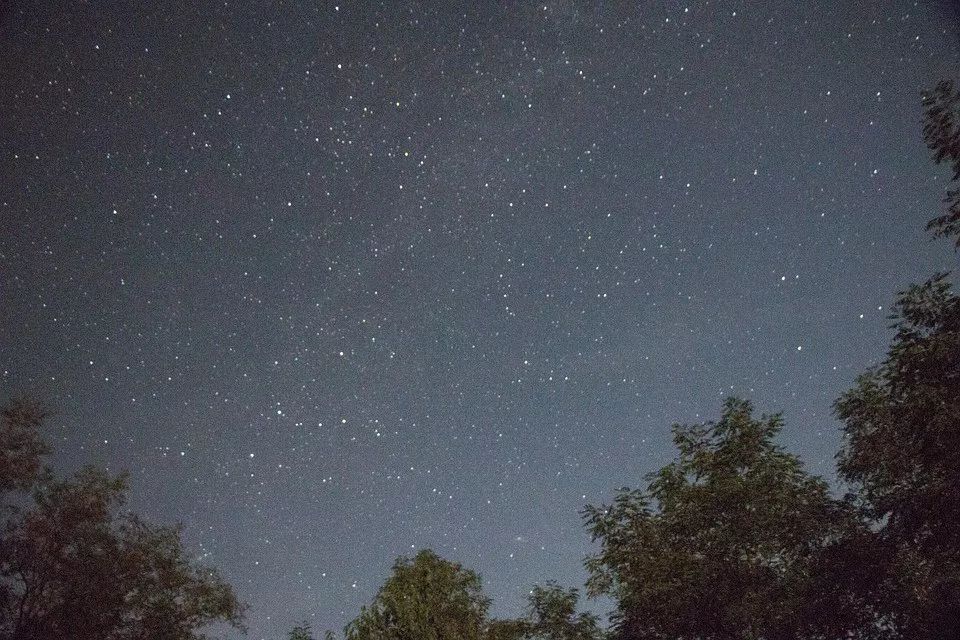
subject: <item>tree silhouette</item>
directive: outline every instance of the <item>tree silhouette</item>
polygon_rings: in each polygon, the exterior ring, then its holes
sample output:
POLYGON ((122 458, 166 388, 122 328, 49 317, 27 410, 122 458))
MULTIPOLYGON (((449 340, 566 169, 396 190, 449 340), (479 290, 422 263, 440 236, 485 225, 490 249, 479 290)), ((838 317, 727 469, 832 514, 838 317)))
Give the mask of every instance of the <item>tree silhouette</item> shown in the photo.
POLYGON ((753 417, 750 402, 729 398, 719 421, 690 426, 676 425, 673 430, 678 458, 649 477, 647 490, 621 490, 612 505, 590 506, 584 511, 587 525, 601 551, 587 560, 589 594, 610 596, 616 601, 615 626, 622 638, 762 639, 817 637, 827 628, 841 627, 844 632, 857 627, 857 620, 845 620, 850 610, 840 601, 810 617, 811 600, 819 584, 821 554, 858 527, 852 510, 830 496, 826 482, 805 472, 800 461, 773 442, 783 425, 780 415, 753 417))
POLYGON ((886 609, 904 636, 914 639, 960 637, 960 414, 960 299, 951 291, 943 273, 923 284, 911 287, 900 296, 895 309, 896 334, 885 362, 860 377, 856 385, 836 402, 836 413, 844 422, 845 443, 838 457, 840 475, 855 487, 857 499, 874 525, 886 555, 886 609))
MULTIPOLYGON (((937 164, 946 163, 950 165, 953 173, 952 179, 955 183, 960 177, 960 94, 955 90, 952 82, 947 80, 939 82, 934 89, 923 94, 924 117, 923 132, 926 143, 934 153, 934 159, 937 164)), ((954 238, 955 246, 960 248, 960 189, 949 189, 945 198, 947 212, 930 220, 927 227, 937 237, 954 238)))
POLYGON ((287 640, 314 640, 311 627, 310 625, 305 622, 296 626, 288 633, 287 640))
POLYGON ((596 615, 589 613, 577 613, 579 591, 575 588, 565 588, 554 582, 548 582, 547 585, 535 585, 529 594, 526 619, 517 620, 502 620, 492 624, 488 636, 488 640, 598 640, 605 635, 596 615))
POLYGON ((225 622, 240 628, 243 607, 232 590, 213 569, 196 565, 182 547, 179 527, 157 527, 124 510, 127 479, 87 467, 66 479, 58 479, 41 461, 48 449, 38 433, 45 413, 34 404, 14 400, 3 409, 0 430, 0 459, 6 463, 0 473, 4 520, 0 538, 0 640, 48 640, 55 637, 77 640, 190 640, 202 638, 201 629, 211 622, 225 622))
POLYGON ((378 592, 372 604, 362 609, 358 617, 347 625, 345 632, 347 640, 480 640, 484 635, 490 601, 483 595, 480 577, 472 571, 438 556, 430 550, 422 550, 413 558, 400 558, 395 562, 391 575, 378 592))

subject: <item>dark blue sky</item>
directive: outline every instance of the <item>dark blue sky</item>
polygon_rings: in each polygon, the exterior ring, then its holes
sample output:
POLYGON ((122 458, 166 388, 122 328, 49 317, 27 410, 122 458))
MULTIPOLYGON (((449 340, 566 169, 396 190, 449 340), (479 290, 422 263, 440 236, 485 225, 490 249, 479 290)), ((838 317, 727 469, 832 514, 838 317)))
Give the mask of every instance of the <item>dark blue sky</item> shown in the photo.
POLYGON ((0 4, 0 396, 33 392, 58 410, 50 432, 63 468, 89 462, 132 471, 132 505, 158 521, 184 520, 187 540, 251 602, 250 638, 277 637, 299 619, 338 629, 374 594, 395 556, 428 546, 481 572, 498 614, 514 613, 532 583, 550 578, 578 586, 589 544, 577 512, 584 503, 602 501, 670 458, 669 424, 714 418, 728 393, 752 398, 760 410, 786 412, 785 444, 828 477, 839 438, 830 402, 886 348, 888 307, 897 289, 957 263, 948 242, 929 243, 922 225, 937 212, 948 175, 933 166, 920 137, 919 91, 960 69, 957 8, 946 2, 513 3, 237 2, 57 2, 0 4))

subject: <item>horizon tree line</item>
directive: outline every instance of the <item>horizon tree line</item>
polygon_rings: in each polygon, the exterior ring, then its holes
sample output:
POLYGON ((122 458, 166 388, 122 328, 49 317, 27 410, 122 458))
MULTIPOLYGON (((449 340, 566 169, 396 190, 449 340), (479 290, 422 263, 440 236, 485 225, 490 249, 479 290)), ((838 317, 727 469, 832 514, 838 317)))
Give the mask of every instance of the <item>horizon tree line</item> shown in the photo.
MULTIPOLYGON (((778 444, 782 414, 756 414, 749 400, 728 397, 717 420, 672 427, 676 458, 644 479, 645 487, 617 491, 611 503, 585 506, 580 514, 597 551, 586 558, 586 597, 607 596, 615 605, 606 625, 594 613, 578 611, 582 591, 551 582, 533 586, 521 618, 494 619, 478 573, 427 550, 397 559, 383 586, 342 632, 344 640, 922 640, 960 637, 960 301, 943 272, 899 293, 891 317, 894 334, 885 359, 862 374, 833 404, 843 435, 836 471, 847 492, 836 497, 825 479, 806 471, 802 461, 778 444)), ((181 527, 155 526, 125 509, 128 479, 89 466, 63 479, 44 462, 51 449, 41 433, 47 411, 36 401, 12 398, 0 410, 0 640, 200 640, 213 623, 243 631, 247 607, 217 571, 194 561, 181 544, 181 527)), ((936 163, 950 166, 953 182, 945 197, 946 212, 927 223, 932 236, 960 241, 960 93, 948 80, 923 95, 923 135, 936 163)), ((306 622, 289 631, 288 640, 314 640, 306 622)))

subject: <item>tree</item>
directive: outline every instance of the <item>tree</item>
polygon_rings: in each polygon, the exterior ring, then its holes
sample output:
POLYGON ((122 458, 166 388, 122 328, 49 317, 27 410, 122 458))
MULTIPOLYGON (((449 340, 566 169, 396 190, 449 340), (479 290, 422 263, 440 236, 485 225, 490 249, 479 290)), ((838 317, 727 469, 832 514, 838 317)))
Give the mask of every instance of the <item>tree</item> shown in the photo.
POLYGON ((605 636, 599 624, 597 616, 591 613, 576 613, 580 593, 574 588, 564 588, 553 582, 548 582, 545 586, 535 585, 528 596, 527 616, 520 620, 498 620, 489 627, 487 640, 599 640, 605 636))
POLYGON ((213 569, 194 564, 182 546, 179 527, 157 527, 124 510, 127 480, 87 466, 69 479, 58 479, 42 463, 41 456, 48 450, 38 432, 44 413, 28 403, 12 402, 4 408, 0 459, 17 461, 5 474, 4 519, 0 540, 0 640, 36 640, 56 638, 79 640, 191 640, 204 637, 199 631, 210 622, 224 622, 240 627, 243 607, 232 590, 213 569))
POLYGON ((529 630, 526 637, 538 640, 593 640, 601 637, 602 633, 597 616, 589 612, 576 613, 579 593, 576 588, 565 588, 555 583, 550 582, 545 586, 535 585, 529 597, 528 609, 529 630))
POLYGON ((39 434, 39 429, 47 413, 41 405, 28 399, 13 399, 0 409, 0 497, 11 491, 24 491, 29 489, 40 477, 44 470, 42 458, 50 452, 49 447, 39 434))
POLYGON ((885 361, 859 378, 855 387, 839 398, 834 409, 843 423, 844 445, 838 457, 840 475, 854 487, 857 499, 875 528, 886 553, 888 599, 885 606, 903 637, 914 639, 960 637, 960 411, 960 299, 952 291, 943 273, 922 284, 913 286, 899 296, 894 315, 896 334, 885 361))
POLYGON ((358 617, 346 626, 345 637, 349 640, 480 640, 484 634, 490 600, 483 595, 479 575, 455 563, 445 560, 429 550, 422 550, 413 559, 399 558, 394 564, 391 575, 378 592, 372 604, 362 609, 358 617))
POLYGON ((800 461, 773 442, 783 425, 780 414, 754 419, 750 402, 729 398, 719 421, 672 428, 679 454, 676 460, 650 476, 647 490, 622 489, 611 505, 587 506, 584 515, 593 539, 601 544, 599 552, 587 559, 589 594, 611 596, 618 605, 613 620, 621 638, 765 639, 820 637, 839 627, 839 638, 859 627, 856 608, 839 596, 827 604, 820 590, 824 554, 858 526, 850 508, 830 496, 826 482, 805 472, 800 461))
POLYGON ((311 627, 310 625, 305 622, 294 627, 288 634, 288 640, 314 640, 311 627))
MULTIPOLYGON (((923 94, 924 117, 923 134, 928 147, 934 152, 934 159, 937 164, 944 162, 952 167, 954 182, 960 179, 960 94, 955 90, 952 81, 941 81, 934 89, 923 94)), ((960 248, 960 189, 949 189, 946 196, 947 212, 930 220, 927 227, 937 237, 955 237, 955 246, 960 248)))

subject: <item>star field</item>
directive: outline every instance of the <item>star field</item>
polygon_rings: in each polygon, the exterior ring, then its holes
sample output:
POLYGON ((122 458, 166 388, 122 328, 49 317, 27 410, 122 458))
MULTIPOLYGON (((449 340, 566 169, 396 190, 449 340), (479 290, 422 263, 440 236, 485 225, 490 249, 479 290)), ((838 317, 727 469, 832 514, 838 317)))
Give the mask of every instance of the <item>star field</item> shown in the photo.
POLYGON ((5 4, 0 14, 0 396, 29 391, 56 409, 51 435, 61 468, 90 462, 132 472, 131 506, 158 521, 184 521, 186 539, 205 561, 217 565, 250 605, 250 638, 277 638, 297 620, 336 630, 370 600, 395 557, 427 546, 482 573, 497 614, 514 613, 532 583, 550 578, 579 586, 589 543, 577 510, 639 480, 672 456, 669 425, 717 417, 723 397, 737 393, 786 416, 785 443, 819 473, 831 475, 839 435, 830 404, 887 347, 887 306, 899 288, 956 264, 951 248, 927 242, 922 226, 937 212, 948 175, 934 168, 921 139, 919 92, 959 68, 957 9, 947 2, 709 3, 487 3, 203 2, 5 4))

